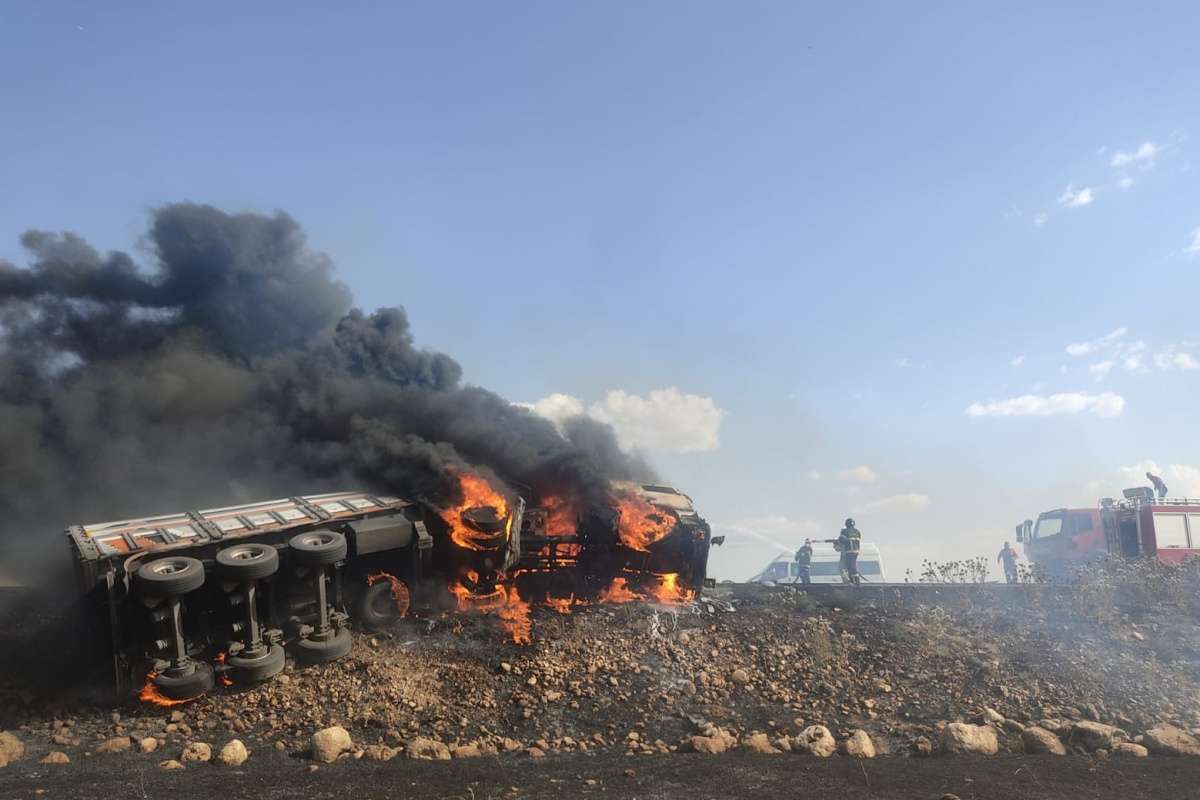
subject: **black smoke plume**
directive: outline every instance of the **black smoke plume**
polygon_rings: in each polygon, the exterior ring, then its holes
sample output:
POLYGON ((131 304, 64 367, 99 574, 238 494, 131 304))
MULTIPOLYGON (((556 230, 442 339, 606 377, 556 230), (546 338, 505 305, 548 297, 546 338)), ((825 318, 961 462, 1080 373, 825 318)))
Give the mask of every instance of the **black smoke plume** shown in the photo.
POLYGON ((123 252, 102 255, 75 234, 28 231, 21 240, 31 257, 27 268, 0 261, 0 562, 14 575, 50 556, 67 563, 60 533, 66 524, 167 512, 359 486, 443 504, 458 500, 457 472, 473 469, 536 492, 574 491, 596 497, 611 479, 650 479, 644 462, 621 451, 610 428, 585 418, 568 421, 561 433, 551 423, 481 388, 463 384, 461 366, 445 354, 417 348, 404 309, 358 310, 327 257, 309 249, 302 228, 288 215, 228 214, 208 206, 173 203, 153 212, 146 242, 154 262, 144 269, 123 252))

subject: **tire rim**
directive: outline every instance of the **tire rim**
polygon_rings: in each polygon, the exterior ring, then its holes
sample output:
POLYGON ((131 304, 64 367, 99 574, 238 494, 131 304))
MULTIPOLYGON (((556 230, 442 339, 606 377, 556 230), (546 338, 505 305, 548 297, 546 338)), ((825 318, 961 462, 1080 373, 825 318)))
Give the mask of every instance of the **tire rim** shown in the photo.
POLYGON ((266 549, 247 546, 230 548, 224 552, 226 558, 230 560, 244 563, 249 562, 261 561, 269 557, 269 555, 266 549))
POLYGON ((324 533, 314 533, 310 534, 303 534, 298 538, 301 545, 314 548, 326 545, 332 544, 335 540, 332 534, 324 533))
POLYGON ((163 559, 152 562, 149 566, 149 571, 156 575, 165 576, 186 572, 191 566, 189 562, 181 560, 171 559, 163 559))

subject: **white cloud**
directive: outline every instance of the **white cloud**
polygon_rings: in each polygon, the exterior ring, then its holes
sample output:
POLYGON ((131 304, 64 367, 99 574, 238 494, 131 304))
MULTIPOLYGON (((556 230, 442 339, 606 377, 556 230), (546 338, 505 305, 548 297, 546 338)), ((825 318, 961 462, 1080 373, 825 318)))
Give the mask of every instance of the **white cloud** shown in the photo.
POLYGON ((966 415, 976 417, 1047 416, 1067 414, 1089 413, 1102 417, 1114 417, 1121 414, 1125 406, 1124 397, 1108 392, 1096 394, 1074 393, 1058 393, 1047 396, 1039 395, 1027 395, 985 403, 974 403, 965 410, 966 415))
POLYGON ((1133 372, 1138 371, 1141 367, 1141 355, 1132 355, 1125 358, 1122 363, 1124 369, 1133 372))
POLYGON ((1022 366, 1025 360, 1025 356, 1023 354, 1017 356, 1010 360, 1009 365, 1013 367, 1018 367, 1022 366))
POLYGON ((726 411, 717 407, 711 397, 683 393, 675 387, 651 390, 646 398, 619 390, 609 391, 603 399, 586 406, 578 398, 562 393, 554 393, 533 403, 516 403, 552 421, 560 428, 566 419, 585 413, 592 418, 612 426, 622 448, 673 453, 710 452, 718 447, 720 426, 726 411))
POLYGON ((816 470, 812 470, 807 473, 807 476, 810 480, 817 481, 821 480, 822 476, 821 472, 816 470))
POLYGON ((1133 164, 1140 164, 1146 167, 1152 167, 1155 157, 1162 152, 1162 147, 1150 141, 1146 141, 1133 152, 1116 151, 1111 158, 1110 165, 1115 168, 1127 167, 1133 164))
POLYGON ((588 409, 589 416, 613 426, 622 447, 673 453, 701 452, 715 450, 719 444, 719 430, 725 411, 717 407, 711 397, 683 393, 675 387, 652 390, 646 398, 619 390, 610 390, 602 400, 591 404, 588 409))
POLYGON ((1200 255, 1200 227, 1196 227, 1191 233, 1191 242, 1185 247, 1184 252, 1191 256, 1200 255))
POLYGON ((1097 352, 1113 345, 1113 343, 1127 335, 1129 330, 1125 327, 1120 327, 1104 335, 1089 341, 1068 344, 1064 351, 1069 355, 1078 357, 1097 352))
POLYGON ((1089 373, 1098 381, 1103 380, 1112 368, 1115 362, 1111 360, 1107 360, 1093 364, 1088 367, 1089 373))
POLYGON ((1048 214, 1045 212, 1039 212, 1034 215, 1033 220, 1034 225, 1040 227, 1046 223, 1048 219, 1048 214))
POLYGON ((1186 370, 1200 369, 1200 362, 1188 351, 1181 349, 1184 345, 1171 345, 1154 355, 1153 359, 1155 366, 1162 370, 1167 371, 1175 369, 1186 370))
POLYGON ((1119 188, 1124 189, 1128 189, 1134 184, 1134 180, 1128 175, 1124 175, 1119 179, 1118 184, 1119 188))
POLYGON ((906 368, 911 366, 911 362, 909 358, 905 357, 901 357, 894 360, 893 363, 897 368, 906 368))
POLYGON ((898 512, 923 510, 930 505, 930 499, 927 495, 918 493, 904 493, 878 499, 867 504, 863 507, 868 510, 882 510, 898 512))
POLYGON ((878 476, 876 472, 866 465, 862 465, 842 470, 838 476, 845 480, 849 480, 861 483, 871 483, 877 480, 878 476))
POLYGON ((1094 199, 1094 189, 1090 187, 1084 187, 1076 191, 1071 184, 1069 185, 1058 199, 1059 205, 1069 208, 1074 208, 1086 206, 1092 203, 1094 199))

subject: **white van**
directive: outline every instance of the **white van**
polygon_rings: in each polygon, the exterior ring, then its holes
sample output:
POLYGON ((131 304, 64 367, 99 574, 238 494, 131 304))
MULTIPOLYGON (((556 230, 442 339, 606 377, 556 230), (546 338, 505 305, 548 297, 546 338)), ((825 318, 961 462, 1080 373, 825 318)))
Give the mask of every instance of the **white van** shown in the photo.
MULTIPOLYGON (((813 554, 810 566, 810 582, 816 584, 837 584, 842 582, 840 571, 840 553, 835 550, 831 543, 813 543, 813 554)), ((784 584, 799 583, 799 565, 795 562, 793 554, 780 554, 749 582, 784 584)), ((862 542, 857 564, 862 584, 883 583, 887 581, 877 544, 862 542)))

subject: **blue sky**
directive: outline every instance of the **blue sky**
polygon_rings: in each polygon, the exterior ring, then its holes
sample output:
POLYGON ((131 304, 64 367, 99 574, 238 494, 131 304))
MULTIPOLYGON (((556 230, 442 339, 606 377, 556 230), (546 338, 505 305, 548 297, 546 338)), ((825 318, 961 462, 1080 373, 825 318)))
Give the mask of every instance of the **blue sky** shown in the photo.
POLYGON ((1200 12, 1193 4, 929 4, 503 3, 305 4, 12 2, 0 6, 0 257, 23 261, 16 237, 27 227, 78 230, 100 247, 135 248, 150 207, 189 198, 234 210, 288 210, 334 260, 362 306, 405 305, 422 344, 454 354, 472 381, 548 411, 579 407, 613 422, 731 538, 712 563, 719 576, 742 576, 807 535, 832 536, 848 514, 881 546, 894 576, 928 558, 993 555, 1019 519, 1117 492, 1150 460, 1177 492, 1200 491, 1194 399, 1200 380, 1198 289, 1200 77, 1194 43, 1200 12))

